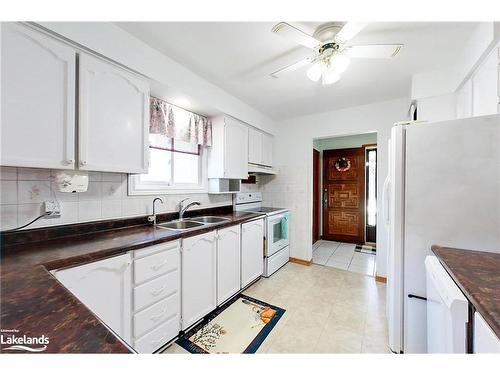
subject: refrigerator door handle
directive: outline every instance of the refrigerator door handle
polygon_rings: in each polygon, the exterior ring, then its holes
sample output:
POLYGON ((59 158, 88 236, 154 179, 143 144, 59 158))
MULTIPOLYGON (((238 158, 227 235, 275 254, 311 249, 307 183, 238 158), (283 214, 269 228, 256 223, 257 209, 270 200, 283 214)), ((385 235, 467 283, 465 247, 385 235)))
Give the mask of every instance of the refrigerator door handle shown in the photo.
POLYGON ((391 177, 387 176, 384 182, 383 189, 383 215, 385 227, 388 229, 390 224, 390 212, 389 208, 390 204, 389 202, 390 196, 390 178, 391 177))

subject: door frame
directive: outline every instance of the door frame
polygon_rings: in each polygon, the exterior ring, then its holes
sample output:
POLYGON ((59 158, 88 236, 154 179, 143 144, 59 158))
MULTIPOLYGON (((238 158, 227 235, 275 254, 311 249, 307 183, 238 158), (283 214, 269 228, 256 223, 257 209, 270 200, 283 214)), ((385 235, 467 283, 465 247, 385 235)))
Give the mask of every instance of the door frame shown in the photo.
MULTIPOLYGON (((368 241, 368 214, 367 206, 368 204, 368 182, 369 184, 368 177, 368 166, 366 163, 365 168, 365 221, 364 225, 365 231, 365 244, 370 245, 376 245, 376 241, 377 219, 374 228, 375 241, 368 241)), ((376 159, 375 180, 375 198, 378 202, 378 196, 377 192, 378 184, 378 152, 377 143, 372 144, 365 144, 361 146, 365 148, 365 164, 367 161, 368 151, 372 150, 376 150, 376 159)), ((377 217, 378 216, 379 212, 376 212, 377 217)))
POLYGON ((322 206, 323 228, 322 239, 333 241, 347 242, 348 243, 364 244, 366 239, 365 220, 366 211, 365 192, 366 185, 365 176, 365 150, 363 146, 359 147, 355 147, 342 149, 337 149, 323 150, 322 169, 323 182, 322 187, 322 206), (361 205, 362 209, 362 213, 360 217, 362 232, 360 241, 353 242, 353 236, 348 236, 338 235, 334 237, 325 235, 326 231, 325 228, 328 224, 326 217, 327 210, 325 210, 324 203, 325 198, 324 197, 326 187, 325 187, 327 179, 326 177, 327 169, 327 163, 325 163, 325 159, 329 154, 343 150, 349 150, 351 149, 362 150, 363 154, 363 171, 362 176, 363 180, 361 185, 363 190, 362 194, 359 195, 363 200, 361 205))
POLYGON ((321 155, 320 151, 313 148, 313 209, 312 232, 312 243, 314 243, 321 239, 321 220, 320 216, 322 212, 321 207, 322 202, 321 195, 321 162, 320 164, 321 155))

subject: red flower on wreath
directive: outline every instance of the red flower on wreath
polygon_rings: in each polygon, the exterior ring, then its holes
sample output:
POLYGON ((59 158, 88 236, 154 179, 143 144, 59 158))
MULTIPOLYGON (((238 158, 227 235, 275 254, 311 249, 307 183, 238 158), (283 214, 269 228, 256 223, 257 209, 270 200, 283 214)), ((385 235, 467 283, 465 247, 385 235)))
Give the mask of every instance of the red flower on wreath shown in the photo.
POLYGON ((336 170, 342 173, 348 171, 351 167, 351 162, 348 158, 342 157, 336 160, 334 165, 336 170))

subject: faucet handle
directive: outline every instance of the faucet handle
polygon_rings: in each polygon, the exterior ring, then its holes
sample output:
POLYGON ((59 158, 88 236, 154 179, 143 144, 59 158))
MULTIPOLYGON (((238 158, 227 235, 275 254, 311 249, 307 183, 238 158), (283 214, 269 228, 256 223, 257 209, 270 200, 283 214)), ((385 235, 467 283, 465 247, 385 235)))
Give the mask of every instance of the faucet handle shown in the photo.
POLYGON ((178 204, 180 209, 184 208, 183 207, 183 202, 187 200, 189 200, 189 198, 185 198, 181 200, 178 204))

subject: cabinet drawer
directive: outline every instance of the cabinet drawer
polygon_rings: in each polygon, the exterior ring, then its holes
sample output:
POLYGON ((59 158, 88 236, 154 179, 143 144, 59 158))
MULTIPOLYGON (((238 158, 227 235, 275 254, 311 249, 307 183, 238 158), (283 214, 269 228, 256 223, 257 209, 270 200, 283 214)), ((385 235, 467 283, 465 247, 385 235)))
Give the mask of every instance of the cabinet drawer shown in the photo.
POLYGON ((136 250, 133 251, 133 255, 134 259, 137 259, 146 257, 157 253, 161 251, 165 251, 170 250, 177 248, 180 248, 181 244, 180 245, 180 240, 174 240, 176 241, 172 241, 156 245, 150 246, 136 250))
POLYGON ((180 271, 174 271, 134 288, 134 310, 137 311, 162 299, 176 292, 179 292, 180 286, 180 271))
POLYGON ((170 250, 164 250, 158 253, 142 258, 134 260, 134 281, 136 285, 158 276, 178 270, 180 266, 180 252, 178 247, 175 247, 170 250))
POLYGON ((179 291, 174 294, 147 308, 134 316, 134 337, 138 338, 148 331, 157 326, 165 321, 176 317, 178 321, 180 317, 180 293, 179 291))
POLYGON ((179 331, 179 317, 175 316, 165 322, 151 332, 147 334, 143 337, 135 341, 133 346, 136 351, 140 353, 152 353, 171 340, 176 337, 179 331))

